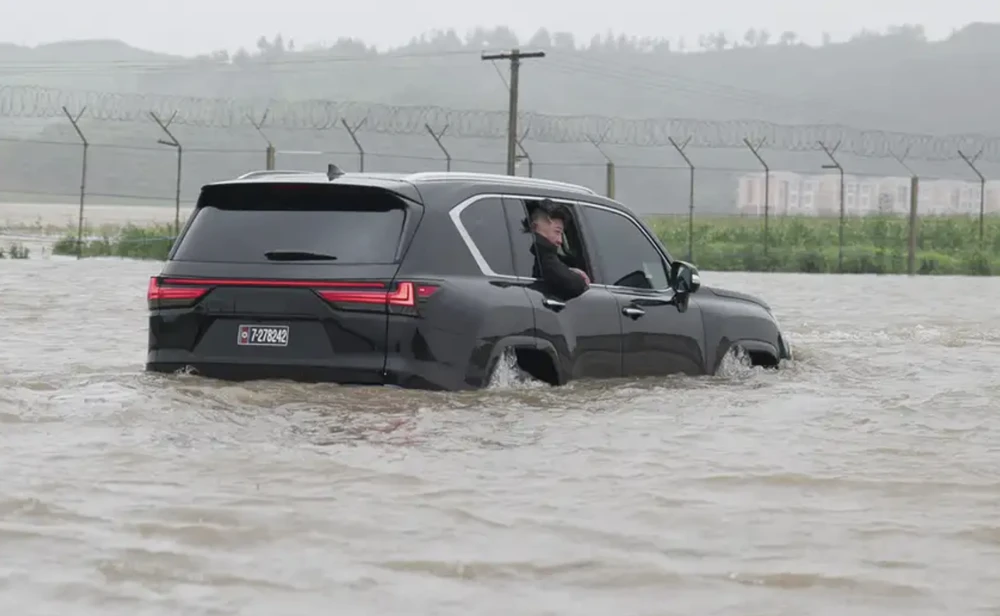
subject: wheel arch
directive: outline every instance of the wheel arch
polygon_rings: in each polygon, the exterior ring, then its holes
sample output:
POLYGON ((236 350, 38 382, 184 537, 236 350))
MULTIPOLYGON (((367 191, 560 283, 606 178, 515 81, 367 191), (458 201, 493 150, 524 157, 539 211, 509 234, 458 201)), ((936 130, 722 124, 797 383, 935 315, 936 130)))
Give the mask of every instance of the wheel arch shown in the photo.
POLYGON ((500 338, 496 340, 490 352, 484 379, 481 387, 486 387, 502 357, 507 351, 512 350, 516 353, 518 366, 533 377, 551 385, 561 385, 566 383, 567 377, 560 368, 557 351, 552 343, 532 336, 518 335, 512 335, 500 338))

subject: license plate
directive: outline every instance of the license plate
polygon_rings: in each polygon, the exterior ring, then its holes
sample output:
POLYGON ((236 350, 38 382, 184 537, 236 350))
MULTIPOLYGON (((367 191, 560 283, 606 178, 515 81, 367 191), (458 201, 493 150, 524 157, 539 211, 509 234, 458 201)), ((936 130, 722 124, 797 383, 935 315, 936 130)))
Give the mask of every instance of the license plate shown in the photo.
POLYGON ((288 345, 289 333, 289 326, 251 325, 240 325, 238 329, 238 336, 237 343, 241 346, 254 346, 285 347, 288 345))

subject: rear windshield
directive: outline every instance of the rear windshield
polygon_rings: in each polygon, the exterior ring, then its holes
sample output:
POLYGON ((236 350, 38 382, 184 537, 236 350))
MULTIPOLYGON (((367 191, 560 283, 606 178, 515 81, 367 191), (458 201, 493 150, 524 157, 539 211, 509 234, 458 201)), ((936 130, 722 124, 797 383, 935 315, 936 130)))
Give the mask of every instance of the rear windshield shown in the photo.
POLYGON ((335 264, 364 264, 393 263, 401 237, 405 215, 405 202, 386 191, 368 188, 298 184, 252 184, 207 186, 203 191, 193 219, 172 257, 174 261, 269 263, 267 253, 282 252, 316 253, 335 257, 335 264))

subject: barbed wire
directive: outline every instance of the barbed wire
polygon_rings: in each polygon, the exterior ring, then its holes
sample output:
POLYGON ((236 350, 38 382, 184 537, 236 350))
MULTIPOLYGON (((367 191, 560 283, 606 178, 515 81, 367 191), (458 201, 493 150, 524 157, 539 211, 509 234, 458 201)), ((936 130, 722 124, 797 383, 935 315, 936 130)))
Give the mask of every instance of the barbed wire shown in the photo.
MULTIPOLYGON (((398 106, 358 102, 264 100, 207 98, 65 90, 32 86, 0 86, 0 118, 47 118, 64 117, 63 107, 85 118, 102 121, 123 122, 150 122, 150 112, 173 119, 173 124, 207 128, 251 127, 267 112, 268 128, 325 130, 338 128, 342 120, 364 132, 397 135, 425 135, 428 125, 438 130, 445 127, 452 138, 506 138, 507 111, 459 110, 435 106, 398 106)), ((599 141, 603 144, 639 147, 672 147, 671 140, 696 148, 745 148, 746 138, 768 149, 796 152, 820 150, 820 142, 842 154, 879 158, 898 157, 936 161, 957 159, 960 151, 981 161, 1000 162, 1000 138, 972 134, 937 136, 860 129, 838 125, 782 125, 756 120, 714 121, 664 118, 634 119, 593 116, 561 116, 523 112, 519 123, 528 130, 528 141, 563 144, 599 141)))

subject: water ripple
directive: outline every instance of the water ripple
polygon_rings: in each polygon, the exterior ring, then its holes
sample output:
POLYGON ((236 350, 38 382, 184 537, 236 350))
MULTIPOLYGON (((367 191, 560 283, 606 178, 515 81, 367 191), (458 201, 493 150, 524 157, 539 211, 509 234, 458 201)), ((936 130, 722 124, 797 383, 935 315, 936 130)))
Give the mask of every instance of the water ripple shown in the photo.
POLYGON ((992 578, 1000 559, 1000 499, 999 330, 993 323, 1000 281, 986 278, 969 297, 964 279, 934 279, 936 294, 965 298, 947 306, 927 300, 924 278, 705 274, 706 283, 764 294, 792 336, 798 356, 778 371, 736 370, 722 377, 625 380, 552 388, 506 375, 488 392, 448 394, 271 382, 234 385, 185 376, 144 374, 145 282, 157 265, 112 260, 0 262, 0 391, 0 607, 5 613, 144 614, 582 614, 784 614, 987 613, 1000 608, 1000 591, 992 578))

